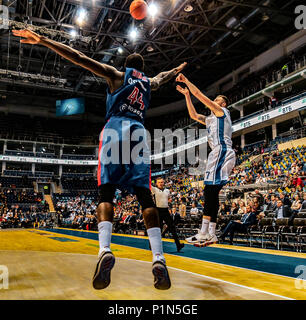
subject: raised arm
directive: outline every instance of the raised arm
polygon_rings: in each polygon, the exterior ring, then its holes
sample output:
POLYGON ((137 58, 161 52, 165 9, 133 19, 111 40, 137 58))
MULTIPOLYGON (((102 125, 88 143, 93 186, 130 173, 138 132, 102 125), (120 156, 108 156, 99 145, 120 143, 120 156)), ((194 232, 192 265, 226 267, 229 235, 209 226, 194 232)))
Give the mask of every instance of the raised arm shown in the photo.
POLYGON ((205 125, 205 123, 206 117, 196 112, 195 108, 191 100, 190 93, 188 89, 189 88, 183 88, 179 85, 175 88, 184 95, 186 99, 186 102, 189 114, 192 119, 204 125, 205 125))
POLYGON ((153 91, 157 90, 160 86, 168 82, 180 72, 184 69, 187 64, 185 61, 184 63, 177 67, 169 71, 162 72, 153 78, 150 78, 151 88, 153 91))
POLYGON ((192 94, 208 108, 218 117, 222 117, 224 115, 224 111, 222 109, 218 104, 211 100, 205 95, 193 84, 182 74, 179 74, 177 78, 176 79, 177 82, 182 82, 186 84, 192 94))
POLYGON ((66 45, 39 35, 36 33, 28 29, 23 30, 13 30, 13 34, 16 36, 26 38, 20 41, 23 43, 32 44, 39 44, 49 48, 61 56, 65 58, 73 63, 82 67, 88 70, 101 77, 105 77, 107 81, 111 83, 118 80, 123 79, 124 73, 120 72, 115 68, 109 65, 103 64, 88 57, 81 52, 74 49, 66 45))

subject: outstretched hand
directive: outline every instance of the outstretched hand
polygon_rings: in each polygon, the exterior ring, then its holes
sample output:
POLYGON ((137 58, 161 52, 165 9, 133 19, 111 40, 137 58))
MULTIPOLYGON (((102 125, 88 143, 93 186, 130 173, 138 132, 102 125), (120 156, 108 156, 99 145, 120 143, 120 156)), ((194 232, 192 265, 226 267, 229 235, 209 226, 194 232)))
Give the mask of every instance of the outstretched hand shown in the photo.
POLYGON ((179 85, 176 86, 177 91, 178 91, 183 94, 183 95, 188 96, 190 93, 187 87, 185 88, 183 88, 179 85))
POLYGON ((176 82, 180 82, 185 83, 189 80, 181 73, 177 76, 176 81, 176 82))
POLYGON ((16 36, 26 38, 19 41, 22 43, 31 44, 36 44, 40 42, 41 38, 41 36, 34 32, 28 29, 23 29, 25 30, 12 30, 13 34, 16 36))
POLYGON ((187 63, 188 62, 185 62, 183 63, 175 69, 177 75, 179 73, 186 67, 187 63))

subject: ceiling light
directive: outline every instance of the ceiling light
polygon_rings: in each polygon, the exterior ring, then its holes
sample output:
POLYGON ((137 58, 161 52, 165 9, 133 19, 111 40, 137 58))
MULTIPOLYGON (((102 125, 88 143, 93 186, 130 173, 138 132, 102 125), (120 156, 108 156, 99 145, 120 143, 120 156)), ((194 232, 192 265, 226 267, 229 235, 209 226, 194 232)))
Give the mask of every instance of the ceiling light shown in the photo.
POLYGON ((76 21, 79 26, 80 24, 80 26, 84 24, 87 14, 87 11, 84 9, 82 8, 78 11, 76 21))
POLYGON ((154 48, 152 46, 148 46, 147 49, 148 52, 150 52, 154 51, 154 48))
POLYGON ((123 50, 120 46, 118 49, 118 53, 121 54, 123 53, 123 50))
POLYGON ((77 31, 73 29, 70 31, 70 34, 72 38, 76 38, 77 34, 77 31))
POLYGON ((133 30, 132 28, 129 34, 130 39, 133 41, 135 41, 138 36, 138 34, 137 29, 133 28, 133 30))
POLYGON ((158 8, 156 4, 152 2, 149 6, 148 9, 148 14, 153 18, 157 15, 158 11, 158 8))

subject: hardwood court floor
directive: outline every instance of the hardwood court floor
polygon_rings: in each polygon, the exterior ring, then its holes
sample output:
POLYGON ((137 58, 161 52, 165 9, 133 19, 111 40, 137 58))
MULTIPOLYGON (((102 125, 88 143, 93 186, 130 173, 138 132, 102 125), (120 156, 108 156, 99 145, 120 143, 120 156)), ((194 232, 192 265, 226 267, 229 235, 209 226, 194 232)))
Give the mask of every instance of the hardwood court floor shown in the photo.
POLYGON ((92 289, 91 282, 97 259, 98 244, 96 240, 82 238, 38 230, 26 230, 6 231, 0 231, 0 265, 6 265, 9 270, 9 290, 0 290, 0 300, 48 299, 46 300, 87 299, 93 300, 100 299, 129 299, 133 300, 152 299, 175 300, 186 299, 190 300, 259 299, 284 299, 289 298, 306 299, 305 290, 297 290, 294 286, 294 279, 228 266, 224 266, 214 263, 181 257, 177 257, 170 254, 166 255, 173 287, 167 291, 156 290, 153 286, 153 277, 151 271, 151 253, 147 250, 112 244, 112 249, 116 257, 116 263, 112 273, 112 283, 107 289, 99 291, 92 289), (257 279, 258 284, 254 285, 257 279))

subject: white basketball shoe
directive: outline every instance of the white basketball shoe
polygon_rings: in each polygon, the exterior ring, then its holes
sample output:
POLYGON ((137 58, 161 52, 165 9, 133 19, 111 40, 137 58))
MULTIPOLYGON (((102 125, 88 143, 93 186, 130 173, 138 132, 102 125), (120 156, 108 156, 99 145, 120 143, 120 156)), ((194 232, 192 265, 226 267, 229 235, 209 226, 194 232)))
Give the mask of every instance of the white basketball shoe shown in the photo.
POLYGON ((199 230, 197 231, 199 232, 195 235, 185 239, 188 243, 196 243, 200 242, 205 241, 209 238, 209 234, 207 233, 203 233, 199 230))
POLYGON ((210 245, 218 243, 218 239, 216 235, 215 234, 213 235, 208 234, 208 236, 206 240, 202 241, 201 241, 194 243, 194 246, 199 247, 206 247, 210 245))

